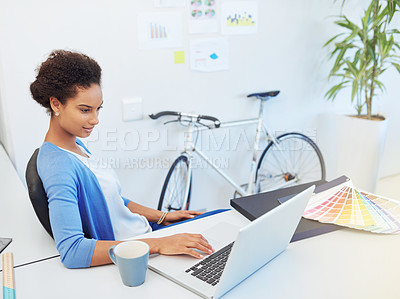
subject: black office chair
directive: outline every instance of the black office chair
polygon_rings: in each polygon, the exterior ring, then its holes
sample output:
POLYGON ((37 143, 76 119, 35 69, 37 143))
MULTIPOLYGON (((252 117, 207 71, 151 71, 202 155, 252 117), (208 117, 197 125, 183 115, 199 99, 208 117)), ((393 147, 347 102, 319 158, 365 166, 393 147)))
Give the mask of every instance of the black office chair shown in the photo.
POLYGON ((49 216, 48 199, 37 171, 37 157, 40 149, 36 149, 30 159, 27 165, 25 176, 29 193, 30 199, 36 214, 40 222, 45 229, 54 240, 51 228, 49 216))

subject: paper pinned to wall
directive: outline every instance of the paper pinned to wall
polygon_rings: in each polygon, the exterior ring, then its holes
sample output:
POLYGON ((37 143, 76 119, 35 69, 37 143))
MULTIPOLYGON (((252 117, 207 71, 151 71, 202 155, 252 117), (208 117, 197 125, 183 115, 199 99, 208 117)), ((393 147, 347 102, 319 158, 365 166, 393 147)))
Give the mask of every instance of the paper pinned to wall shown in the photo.
POLYGON ((258 3, 255 1, 226 1, 222 3, 221 12, 221 33, 227 35, 252 34, 256 34, 258 29, 258 3))
POLYGON ((156 12, 154 13, 143 13, 138 15, 138 33, 139 49, 145 49, 170 48, 183 47, 183 35, 182 14, 177 12, 156 12))
POLYGON ((189 21, 189 33, 209 33, 218 31, 218 23, 217 0, 190 0, 189 21))
POLYGON ((225 70, 229 69, 229 43, 228 38, 208 38, 206 39, 195 39, 190 41, 190 67, 192 71, 209 72, 225 70))

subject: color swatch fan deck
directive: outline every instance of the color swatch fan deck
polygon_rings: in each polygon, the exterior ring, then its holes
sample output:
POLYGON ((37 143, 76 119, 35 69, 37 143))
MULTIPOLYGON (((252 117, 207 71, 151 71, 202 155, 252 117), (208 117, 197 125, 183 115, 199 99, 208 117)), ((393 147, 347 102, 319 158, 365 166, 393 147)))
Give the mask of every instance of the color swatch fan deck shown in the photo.
POLYGON ((357 190, 353 185, 351 181, 347 182, 329 190, 316 194, 311 198, 302 217, 325 223, 335 224, 352 228, 364 230, 376 233, 383 233, 387 234, 400 233, 400 202, 380 196, 357 190))

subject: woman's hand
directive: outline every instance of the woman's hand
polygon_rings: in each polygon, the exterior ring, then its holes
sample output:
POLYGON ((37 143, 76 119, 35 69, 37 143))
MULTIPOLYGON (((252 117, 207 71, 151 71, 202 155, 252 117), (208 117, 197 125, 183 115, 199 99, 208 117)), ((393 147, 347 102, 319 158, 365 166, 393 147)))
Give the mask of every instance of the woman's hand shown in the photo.
POLYGON ((207 254, 214 252, 212 247, 204 237, 200 234, 195 234, 184 233, 156 239, 148 239, 143 241, 150 241, 149 244, 152 248, 151 253, 157 253, 165 255, 169 255, 184 254, 190 255, 196 258, 203 258, 203 255, 193 249, 199 250, 207 254))
POLYGON ((178 210, 180 211, 169 212, 166 216, 162 224, 167 225, 177 222, 193 218, 198 215, 201 215, 202 213, 203 212, 192 211, 182 210, 178 210))

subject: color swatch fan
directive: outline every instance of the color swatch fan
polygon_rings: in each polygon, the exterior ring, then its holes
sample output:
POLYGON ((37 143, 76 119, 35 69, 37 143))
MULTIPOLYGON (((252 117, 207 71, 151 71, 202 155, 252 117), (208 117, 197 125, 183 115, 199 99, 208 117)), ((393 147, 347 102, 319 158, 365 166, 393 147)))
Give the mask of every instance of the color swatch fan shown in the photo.
POLYGON ((329 190, 316 194, 311 198, 303 215, 303 217, 325 223, 335 224, 352 228, 370 231, 376 233, 383 233, 387 234, 394 233, 400 233, 400 202, 376 195, 360 191, 355 188, 350 180, 347 182, 329 190))

